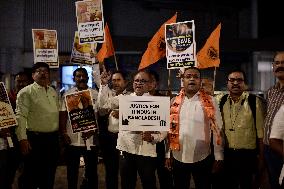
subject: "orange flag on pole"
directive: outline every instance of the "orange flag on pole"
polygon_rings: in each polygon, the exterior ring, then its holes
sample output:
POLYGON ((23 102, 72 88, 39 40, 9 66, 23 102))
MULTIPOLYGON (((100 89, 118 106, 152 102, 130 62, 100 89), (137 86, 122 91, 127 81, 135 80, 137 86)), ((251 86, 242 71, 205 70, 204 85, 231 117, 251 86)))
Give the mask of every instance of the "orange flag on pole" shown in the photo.
POLYGON ((221 27, 221 22, 211 34, 207 40, 205 44, 201 50, 197 53, 197 56, 198 68, 203 69, 203 68, 214 67, 219 67, 220 62, 219 53, 219 42, 221 27))
POLYGON ((107 23, 106 24, 104 29, 105 31, 105 41, 102 46, 98 53, 97 54, 97 58, 99 62, 103 62, 105 58, 107 58, 114 55, 114 49, 111 36, 110 33, 107 23))
POLYGON ((142 57, 138 70, 144 69, 152 64, 153 64, 166 55, 166 51, 165 34, 165 24, 176 23, 177 16, 177 12, 174 16, 164 23, 156 33, 148 44, 148 46, 142 57))

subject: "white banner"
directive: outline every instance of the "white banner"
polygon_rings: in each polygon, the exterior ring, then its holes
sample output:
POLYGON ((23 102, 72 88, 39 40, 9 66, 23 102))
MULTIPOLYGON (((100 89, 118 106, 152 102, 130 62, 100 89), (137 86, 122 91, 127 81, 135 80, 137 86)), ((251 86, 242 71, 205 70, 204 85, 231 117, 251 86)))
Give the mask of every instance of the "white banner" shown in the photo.
POLYGON ((170 121, 170 97, 145 96, 131 96, 128 95, 119 97, 119 130, 142 131, 169 131, 170 121))

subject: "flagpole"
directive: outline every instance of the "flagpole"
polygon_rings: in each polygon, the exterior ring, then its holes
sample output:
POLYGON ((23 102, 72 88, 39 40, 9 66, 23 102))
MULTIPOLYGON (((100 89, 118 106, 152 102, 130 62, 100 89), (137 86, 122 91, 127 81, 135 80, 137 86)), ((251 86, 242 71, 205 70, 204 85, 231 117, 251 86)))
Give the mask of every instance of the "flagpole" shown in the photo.
POLYGON ((118 65, 116 57, 116 53, 114 51, 114 57, 116 68, 117 72, 118 70, 118 65))
POLYGON ((171 69, 169 69, 168 72, 168 92, 167 96, 171 96, 170 97, 172 96, 171 88, 171 84, 170 80, 171 76, 171 69))
POLYGON ((216 67, 215 65, 214 69, 215 67, 214 72, 213 85, 213 93, 215 90, 215 86, 216 72, 216 67))

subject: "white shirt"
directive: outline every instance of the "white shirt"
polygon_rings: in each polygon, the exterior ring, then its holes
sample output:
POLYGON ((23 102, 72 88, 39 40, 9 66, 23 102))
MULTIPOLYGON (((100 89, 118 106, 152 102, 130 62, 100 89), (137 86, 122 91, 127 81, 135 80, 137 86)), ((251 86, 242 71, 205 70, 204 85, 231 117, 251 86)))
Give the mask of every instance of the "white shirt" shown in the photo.
MULTIPOLYGON (((282 105, 276 114, 274 118, 271 130, 270 138, 273 138, 283 140, 284 143, 284 105, 282 105)), ((279 184, 281 185, 284 175, 284 165, 283 165, 281 173, 279 179, 279 184)))
MULTIPOLYGON (((210 145, 211 138, 209 122, 205 117, 203 108, 201 103, 199 99, 199 92, 193 96, 193 97, 189 99, 185 96, 184 100, 181 106, 180 115, 179 137, 180 149, 179 151, 176 150, 172 152, 175 159, 181 162, 186 163, 194 163, 200 161, 204 159, 209 155, 211 150, 210 145)), ((216 123, 220 130, 222 129, 222 121, 220 112, 216 100, 212 97, 213 104, 215 108, 215 113, 216 123)), ((216 145, 215 135, 214 137, 214 155, 216 160, 223 160, 223 145, 216 145)))
POLYGON ((98 98, 98 103, 99 111, 100 115, 104 115, 109 113, 111 110, 116 109, 118 108, 119 102, 119 96, 122 95, 131 94, 125 90, 120 95, 116 95, 114 91, 109 88, 108 85, 103 85, 101 84, 99 89, 98 98))
MULTIPOLYGON (((67 133, 71 140, 71 145, 76 146, 85 146, 85 143, 82 137, 82 133, 78 132, 79 133, 73 133, 72 128, 70 124, 70 120, 68 118, 67 123, 67 133)), ((65 96, 72 93, 80 91, 75 87, 74 87, 64 93, 62 100, 62 104, 60 110, 61 111, 67 111, 66 103, 65 100, 65 96)), ((91 93, 93 100, 95 114, 97 111, 97 99, 98 93, 96 90, 89 88, 88 88, 91 92, 91 93)), ((94 142, 93 136, 89 138, 89 141, 91 141, 91 146, 95 146, 96 144, 92 143, 94 142)))
MULTIPOLYGON (((128 131, 119 131, 118 136, 117 142, 117 146, 116 148, 121 151, 127 152, 133 154, 152 157, 157 157, 156 148, 156 143, 160 142, 167 136, 167 132, 163 132, 151 135, 155 138, 154 139, 151 143, 146 141, 142 141, 142 132, 128 131)), ((133 96, 137 96, 134 92, 129 95, 133 96)), ((149 96, 149 93, 146 93, 142 96, 149 96)))

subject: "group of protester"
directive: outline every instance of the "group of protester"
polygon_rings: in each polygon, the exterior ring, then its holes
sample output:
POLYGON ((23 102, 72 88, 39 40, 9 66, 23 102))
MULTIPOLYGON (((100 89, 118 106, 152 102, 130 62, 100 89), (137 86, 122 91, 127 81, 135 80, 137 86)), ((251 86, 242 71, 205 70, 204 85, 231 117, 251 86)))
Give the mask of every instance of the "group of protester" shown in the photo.
POLYGON ((0 189, 11 188, 21 158, 24 166, 18 181, 20 189, 49 189, 53 188, 55 176, 59 155, 59 138, 64 142, 66 149, 66 157, 68 189, 77 188, 80 157, 83 156, 85 163, 84 188, 98 188, 98 175, 97 171, 98 151, 102 152, 106 175, 105 181, 107 189, 119 189, 119 175, 122 189, 135 189, 138 174, 144 189, 156 189, 156 173, 159 180, 159 188, 164 189, 169 188, 186 189, 190 187, 192 175, 196 189, 223 188, 231 189, 238 188, 246 189, 261 187, 261 183, 267 172, 271 189, 283 188, 282 181, 279 177, 283 163, 284 89, 284 52, 277 52, 274 58, 273 65, 273 71, 278 80, 277 84, 268 90, 266 102, 261 98, 246 91, 246 74, 241 70, 233 70, 226 76, 228 93, 213 96, 212 88, 208 90, 206 81, 203 85, 201 71, 194 67, 186 68, 181 75, 183 86, 177 96, 171 98, 170 115, 170 132, 144 131, 119 131, 118 125, 119 105, 119 99, 120 95, 143 96, 163 96, 158 91, 159 76, 155 72, 146 70, 139 71, 134 75, 132 83, 133 92, 125 90, 130 81, 124 71, 116 71, 112 73, 102 70, 99 90, 89 88, 87 84, 89 79, 86 69, 82 68, 76 69, 73 74, 75 86, 65 93, 62 99, 58 97, 56 92, 49 84, 49 66, 45 63, 36 63, 32 69, 33 84, 30 82, 27 75, 17 75, 15 80, 17 89, 11 96, 12 105, 16 101, 15 112, 19 124, 14 129, 2 129, 0 133, 0 189), (87 89, 91 90, 94 106, 94 115, 97 121, 98 129, 74 134, 71 129, 64 97, 69 94, 87 89), (14 136, 14 148, 8 148, 6 136, 14 136), (86 148, 86 140, 92 141, 90 149, 86 148), (26 81, 17 81, 18 77, 26 77, 26 81), (17 153, 18 148, 23 156, 17 153))

